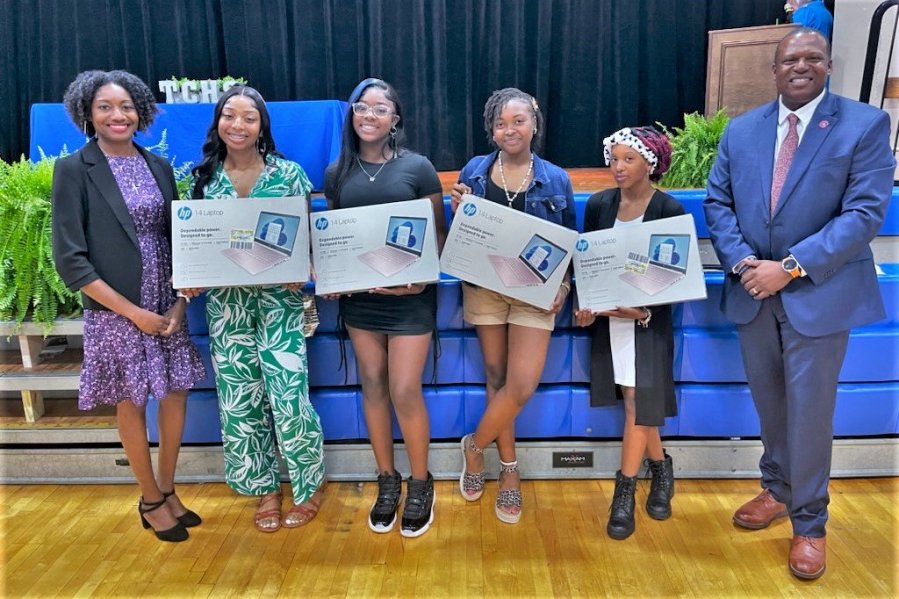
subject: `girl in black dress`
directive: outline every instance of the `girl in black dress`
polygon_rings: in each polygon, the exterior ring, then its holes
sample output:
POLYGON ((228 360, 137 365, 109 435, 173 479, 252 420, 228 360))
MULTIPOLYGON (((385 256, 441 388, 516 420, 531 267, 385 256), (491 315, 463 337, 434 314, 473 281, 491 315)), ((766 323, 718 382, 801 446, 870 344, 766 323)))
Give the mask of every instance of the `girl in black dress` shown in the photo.
MULTIPOLYGON (((374 532, 385 533, 393 529, 401 493, 401 476, 394 467, 391 407, 395 410, 412 470, 408 483, 401 530, 402 536, 417 537, 427 531, 433 518, 433 478, 428 470, 429 422, 423 396, 421 379, 436 322, 436 289, 434 285, 413 284, 398 287, 373 289, 340 297, 340 316, 352 342, 362 389, 365 418, 378 469, 378 496, 370 511, 369 526, 374 532)), ((402 108, 396 91, 384 81, 372 78, 362 81, 351 94, 344 126, 340 157, 326 170, 325 191, 329 209, 346 208, 427 198, 433 203, 438 248, 442 248, 446 234, 441 185, 435 170, 427 158, 404 148, 402 108)))

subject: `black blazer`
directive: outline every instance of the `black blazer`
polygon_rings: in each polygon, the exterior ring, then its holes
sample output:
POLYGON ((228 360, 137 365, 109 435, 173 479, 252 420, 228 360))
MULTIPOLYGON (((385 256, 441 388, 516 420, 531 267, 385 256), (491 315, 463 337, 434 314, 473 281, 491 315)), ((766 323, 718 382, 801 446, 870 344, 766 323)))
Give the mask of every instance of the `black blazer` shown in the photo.
MULTIPOLYGON (((663 426, 665 417, 676 415, 677 410, 673 377, 673 356, 674 346, 671 310, 670 305, 652 306, 652 317, 648 328, 644 328, 635 322, 636 394, 636 425, 663 426)), ((590 372, 591 384, 591 406, 613 405, 620 396, 620 391, 614 381, 614 373, 609 335, 609 321, 607 317, 598 316, 591 328, 592 339, 590 372)), ((620 203, 620 190, 616 188, 595 194, 589 198, 585 209, 584 232, 610 228, 614 226, 620 203)), ((652 197, 644 214, 643 222, 685 214, 684 208, 675 198, 657 190, 652 197)))
MULTIPOLYGON (((134 224, 105 156, 94 138, 75 154, 57 160, 54 169, 52 192, 52 237, 53 255, 57 271, 68 288, 75 291, 100 278, 134 304, 139 306, 143 265, 134 224)), ((166 161, 135 144, 149 166, 165 200, 165 236, 170 245, 171 239, 170 204, 178 197, 172 168, 166 161)), ((82 294, 84 305, 87 309, 108 310, 105 306, 82 294)))

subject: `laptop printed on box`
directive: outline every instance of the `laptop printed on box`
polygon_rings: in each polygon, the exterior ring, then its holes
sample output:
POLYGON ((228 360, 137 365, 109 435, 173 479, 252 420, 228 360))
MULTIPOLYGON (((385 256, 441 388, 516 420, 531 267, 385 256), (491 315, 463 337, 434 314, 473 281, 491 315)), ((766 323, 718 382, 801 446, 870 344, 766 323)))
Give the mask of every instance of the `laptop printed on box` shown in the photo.
POLYGON ((517 257, 513 258, 505 256, 492 254, 488 255, 490 262, 506 288, 526 287, 543 285, 552 275, 558 266, 562 263, 568 252, 562 248, 537 234, 534 234, 517 257))
POLYGON ((427 225, 427 218, 419 217, 390 216, 388 224, 385 246, 359 255, 358 259, 383 276, 390 277, 402 271, 420 259, 422 254, 427 225))
POLYGON ((652 234, 650 239, 648 256, 630 256, 625 272, 621 274, 619 278, 651 296, 656 295, 686 277, 690 235, 682 234, 652 234))
POLYGON ((302 217, 296 215, 282 214, 262 211, 259 215, 253 239, 249 242, 236 239, 232 236, 231 247, 223 249, 221 253, 252 275, 265 271, 287 260, 291 257, 302 217))

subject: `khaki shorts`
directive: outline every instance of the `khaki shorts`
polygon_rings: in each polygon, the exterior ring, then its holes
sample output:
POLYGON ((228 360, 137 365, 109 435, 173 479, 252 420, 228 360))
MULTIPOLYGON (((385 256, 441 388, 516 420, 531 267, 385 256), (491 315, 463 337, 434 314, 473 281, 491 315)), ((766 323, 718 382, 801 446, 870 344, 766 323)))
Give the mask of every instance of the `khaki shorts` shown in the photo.
POLYGON ((511 298, 490 290, 462 282, 464 320, 474 325, 493 325, 512 324, 550 331, 554 330, 556 314, 549 313, 516 299, 511 298))

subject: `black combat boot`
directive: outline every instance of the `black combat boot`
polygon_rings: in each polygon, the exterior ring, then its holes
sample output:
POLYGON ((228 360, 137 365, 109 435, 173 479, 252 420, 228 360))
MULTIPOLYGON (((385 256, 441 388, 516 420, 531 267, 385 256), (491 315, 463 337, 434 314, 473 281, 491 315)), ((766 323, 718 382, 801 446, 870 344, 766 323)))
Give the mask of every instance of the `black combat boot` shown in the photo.
POLYGON ((607 532, 610 537, 617 540, 624 540, 634 532, 635 526, 634 516, 635 504, 636 477, 628 477, 623 475, 619 469, 616 473, 616 480, 613 500, 610 510, 610 516, 607 526, 607 532))
POLYGON ((665 459, 654 461, 646 459, 646 463, 651 473, 651 487, 646 503, 646 511, 653 518, 657 520, 665 520, 672 515, 671 500, 675 493, 672 458, 667 453, 663 453, 665 459))

